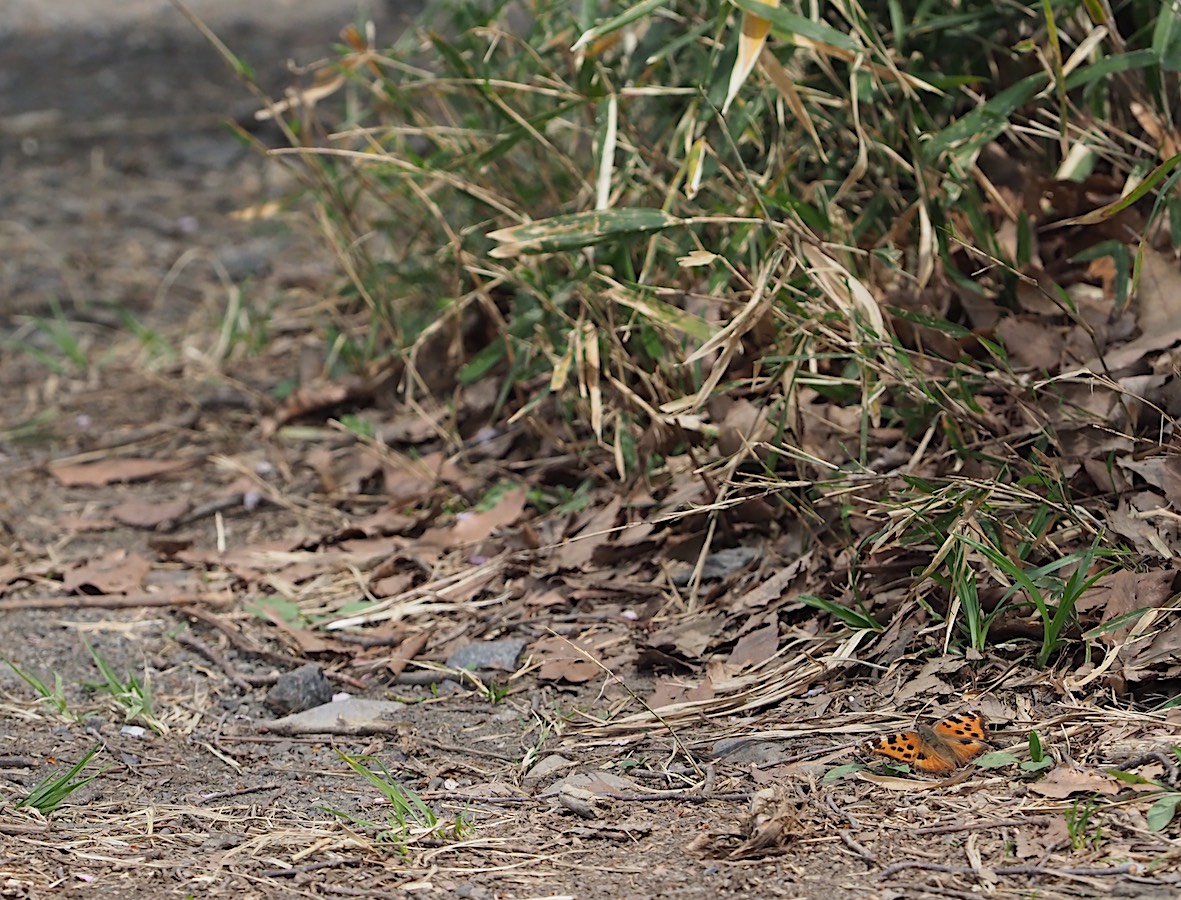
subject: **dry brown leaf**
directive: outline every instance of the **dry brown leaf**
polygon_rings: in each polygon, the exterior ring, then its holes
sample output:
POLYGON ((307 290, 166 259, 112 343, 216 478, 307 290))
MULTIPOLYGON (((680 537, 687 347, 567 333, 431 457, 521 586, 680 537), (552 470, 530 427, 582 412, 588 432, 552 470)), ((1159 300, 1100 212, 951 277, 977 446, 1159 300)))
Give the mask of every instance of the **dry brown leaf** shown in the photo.
POLYGON ((259 729, 274 734, 296 735, 309 734, 365 735, 382 734, 397 735, 405 726, 404 718, 405 707, 403 703, 394 701, 370 700, 353 697, 344 700, 327 703, 317 707, 267 722, 260 723, 259 729))
POLYGON ((779 648, 779 628, 778 620, 745 635, 738 640, 726 661, 728 667, 735 671, 762 664, 772 657, 779 648))
POLYGON ((765 581, 728 603, 731 609, 752 611, 782 598, 787 589, 803 574, 807 573, 813 561, 813 551, 809 551, 789 565, 781 569, 765 581))
POLYGON ((1030 826, 1015 829, 1016 846, 1015 854, 1018 859, 1042 858, 1053 849, 1070 844, 1069 827, 1064 816, 1050 819, 1044 826, 1030 826))
POLYGON ((1110 510, 1105 513, 1105 518, 1110 528, 1130 541, 1139 552, 1169 560, 1176 558, 1177 532, 1181 522, 1167 509, 1164 516, 1156 514, 1164 507, 1164 500, 1152 491, 1141 491, 1136 493, 1122 495, 1116 510, 1110 510))
POLYGON ((99 486, 113 483, 141 481, 176 473, 192 467, 197 460, 181 459, 112 458, 96 462, 73 465, 49 465, 49 472, 64 486, 99 486))
POLYGON ((618 521, 622 500, 619 496, 615 496, 586 520, 586 524, 575 533, 570 540, 563 542, 558 549, 558 562, 562 569, 580 569, 590 562, 596 550, 609 540, 618 521))
POLYGON ((497 529, 514 524, 525 509, 527 496, 524 488, 513 488, 505 493, 491 509, 480 512, 460 512, 449 526, 427 529, 417 542, 421 545, 434 546, 447 549, 479 542, 491 536, 497 529))
POLYGON ((1175 511, 1181 512, 1181 457, 1173 456, 1154 456, 1139 460, 1129 453, 1116 460, 1120 468, 1134 473, 1150 485, 1160 489, 1175 511))
POLYGON ((550 637, 537 641, 532 648, 533 657, 542 663, 538 671, 539 679, 549 681, 564 681, 575 684, 585 682, 604 673, 599 665, 586 655, 592 651, 588 648, 582 648, 580 642, 571 642, 561 637, 550 637))
POLYGON ((138 554, 123 550, 116 550, 103 557, 89 561, 82 565, 66 572, 63 581, 63 588, 69 593, 111 594, 124 593, 142 587, 144 578, 152 568, 150 562, 138 554))
POLYGON ((657 682, 648 700, 648 704, 653 710, 685 702, 711 700, 715 695, 714 681, 707 676, 696 685, 673 679, 663 679, 657 682))
POLYGON ((342 645, 336 641, 324 638, 305 629, 295 627, 285 620, 276 609, 265 603, 260 603, 256 606, 266 619, 294 640, 303 654, 319 654, 333 652, 342 649, 342 645))
POLYGON ((111 512, 112 517, 119 522, 136 528, 152 529, 163 523, 179 519, 190 511, 193 506, 186 500, 181 499, 169 502, 129 500, 116 506, 111 512))
POLYGON ((664 653, 673 654, 686 661, 699 660, 705 650, 720 634, 723 618, 720 614, 711 614, 699 613, 662 628, 649 636, 646 642, 648 647, 664 653))
POLYGON ((1137 645, 1134 652, 1124 662, 1122 674, 1127 681, 1146 681, 1152 679, 1175 678, 1181 675, 1181 666, 1177 665, 1181 657, 1181 623, 1174 622, 1157 634, 1145 645, 1137 645))
POLYGON ((387 668, 394 678, 400 675, 408 663, 416 657, 426 646, 430 637, 430 630, 425 630, 411 635, 401 642, 396 650, 387 663, 387 668))
MULTIPOLYGON (((1146 572, 1118 571, 1105 576, 1095 583, 1076 603, 1076 608, 1081 612, 1102 610, 1100 620, 1104 622, 1134 610, 1156 608, 1164 605, 1174 594, 1179 570, 1170 568, 1146 572)), ((1115 634, 1105 634, 1104 639, 1110 641, 1117 639, 1115 634)), ((1133 623, 1129 622, 1118 634, 1124 633, 1133 623)))
POLYGON ((523 602, 526 607, 535 608, 543 608, 555 606, 563 606, 567 604, 569 600, 556 590, 545 590, 547 591, 535 592, 526 595, 523 602))
POLYGON ((417 519, 402 512, 400 506, 396 504, 391 504, 358 521, 355 526, 365 533, 371 535, 398 535, 403 534, 417 526, 417 519))
POLYGON ((1028 785, 1029 792, 1055 799, 1065 799, 1075 793, 1115 795, 1122 790, 1121 784, 1112 777, 1098 771, 1071 768, 1059 765, 1043 778, 1028 785))
POLYGON ((1064 344, 1064 337, 1061 329, 1028 316, 1013 316, 1000 320, 995 333, 1003 340, 1005 348, 1010 358, 1020 368, 1039 370, 1054 370, 1058 367, 1064 344))
POLYGON ((1119 372, 1139 362, 1147 356, 1181 342, 1181 273, 1175 260, 1151 248, 1145 248, 1140 283, 1135 302, 1136 322, 1141 334, 1136 339, 1106 352, 1102 360, 1089 358, 1084 367, 1096 372, 1119 372))
POLYGON ((624 527, 616 536, 614 544, 621 547, 629 547, 643 544, 648 545, 647 539, 657 526, 652 521, 640 521, 631 523, 624 527))
POLYGON ((271 417, 260 422, 260 431, 264 437, 270 437, 280 427, 298 418, 315 413, 323 413, 347 402, 358 401, 370 397, 374 389, 373 383, 359 377, 350 377, 339 382, 322 382, 309 384, 299 387, 288 396, 279 410, 271 417))
POLYGON ((411 588, 418 576, 415 572, 398 572, 371 579, 369 586, 369 591, 377 599, 396 596, 411 588))
POLYGON ((575 773, 556 783, 544 792, 541 796, 552 796, 565 789, 586 791, 599 796, 610 796, 616 794, 635 794, 640 792, 640 787, 635 781, 627 777, 608 772, 591 772, 589 773, 575 773))
POLYGON ((771 440, 774 435, 774 428, 769 421, 770 408, 765 406, 759 407, 743 397, 732 402, 716 403, 711 401, 710 411, 715 417, 727 406, 718 427, 718 452, 724 456, 731 456, 742 451, 753 443, 771 440))

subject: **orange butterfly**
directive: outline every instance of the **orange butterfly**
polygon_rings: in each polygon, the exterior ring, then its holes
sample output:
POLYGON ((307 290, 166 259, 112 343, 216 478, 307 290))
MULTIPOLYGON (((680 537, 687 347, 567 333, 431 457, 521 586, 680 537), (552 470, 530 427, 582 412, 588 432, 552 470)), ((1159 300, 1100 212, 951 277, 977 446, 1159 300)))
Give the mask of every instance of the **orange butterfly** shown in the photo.
POLYGON ((978 713, 946 717, 930 728, 920 725, 914 732, 901 732, 881 737, 866 744, 866 751, 910 764, 917 771, 928 773, 945 773, 965 764, 989 748, 987 741, 986 720, 978 713))

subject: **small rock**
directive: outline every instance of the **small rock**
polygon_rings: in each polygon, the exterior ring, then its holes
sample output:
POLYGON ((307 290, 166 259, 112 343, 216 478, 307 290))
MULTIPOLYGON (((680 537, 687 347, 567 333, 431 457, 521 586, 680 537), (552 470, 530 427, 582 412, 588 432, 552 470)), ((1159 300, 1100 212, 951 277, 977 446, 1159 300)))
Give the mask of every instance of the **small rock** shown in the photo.
POLYGON ((263 277, 272 270, 272 260, 277 248, 277 242, 267 239, 254 239, 241 244, 220 247, 216 254, 218 262, 223 266, 229 278, 235 283, 251 278, 263 277))
POLYGON ((308 664, 282 675, 268 693, 264 701, 268 707, 278 713, 289 714, 300 712, 322 705, 332 700, 333 688, 320 667, 314 664, 308 664))
POLYGON ((744 767, 753 765, 764 766, 779 764, 785 760, 788 754, 783 744, 779 742, 739 738, 719 740, 713 747, 710 755, 716 759, 724 759, 727 763, 744 767))
POLYGON ((182 165, 202 169, 225 170, 244 156, 249 150, 242 143, 230 136, 217 135, 212 137, 191 134, 187 134, 173 142, 172 149, 176 161, 182 165))
MULTIPOLYGON (((717 551, 708 555, 702 568, 702 581, 723 579, 743 570, 760 557, 762 551, 752 547, 736 547, 717 551)), ((673 583, 682 587, 688 585, 692 577, 693 567, 689 566, 674 574, 673 583)))
POLYGON ((557 754, 550 754, 533 766, 524 776, 522 780, 525 786, 532 787, 551 775, 575 764, 574 761, 557 754))
POLYGON ((447 668, 474 671, 489 670, 514 671, 517 660, 527 643, 525 639, 502 639, 498 640, 474 642, 458 649, 446 660, 447 668))
POLYGON ((314 734, 365 735, 398 733, 400 724, 404 722, 405 704, 394 701, 366 700, 352 698, 343 701, 322 704, 313 708, 268 722, 260 723, 262 730, 276 734, 293 735, 314 734))

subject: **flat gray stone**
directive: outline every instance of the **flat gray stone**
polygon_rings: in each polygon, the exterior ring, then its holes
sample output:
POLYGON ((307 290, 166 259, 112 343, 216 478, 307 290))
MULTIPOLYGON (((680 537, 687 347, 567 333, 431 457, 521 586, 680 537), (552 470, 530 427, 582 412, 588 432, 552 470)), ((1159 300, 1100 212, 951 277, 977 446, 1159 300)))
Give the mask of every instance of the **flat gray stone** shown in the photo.
POLYGON ((458 649, 446 660, 447 668, 473 671, 515 671, 517 661, 527 643, 525 639, 513 638, 488 641, 473 642, 458 649))

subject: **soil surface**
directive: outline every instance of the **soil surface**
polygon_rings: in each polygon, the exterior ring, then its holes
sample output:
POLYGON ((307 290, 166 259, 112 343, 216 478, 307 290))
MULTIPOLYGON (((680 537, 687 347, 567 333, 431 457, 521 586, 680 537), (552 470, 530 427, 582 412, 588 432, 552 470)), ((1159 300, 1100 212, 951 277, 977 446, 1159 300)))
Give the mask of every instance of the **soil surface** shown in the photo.
MULTIPOLYGON (((48 3, 9 6, 0 52, 0 483, 0 709, 0 897, 364 896, 523 897, 869 897, 1030 896, 1167 895, 1176 839, 1148 833, 1135 815, 1106 820, 1129 853, 1113 860, 1065 830, 1070 801, 1015 793, 1010 780, 981 772, 944 782, 840 775, 860 741, 900 720, 879 710, 891 686, 843 689, 841 665, 812 662, 824 639, 800 633, 780 655, 753 645, 777 613, 749 593, 716 589, 716 617, 664 616, 679 630, 666 647, 650 635, 663 601, 627 571, 643 542, 615 547, 620 564, 548 591, 548 568, 499 533, 524 501, 511 495, 479 514, 423 530, 388 504, 399 475, 324 420, 278 429, 274 410, 295 385, 315 383, 328 350, 311 333, 312 309, 342 286, 333 255, 295 202, 300 185, 284 168, 248 149, 223 126, 227 117, 247 123, 256 104, 206 43, 166 10, 105 28, 71 31, 48 3), (710 670, 644 665, 644 655, 697 645, 724 619, 750 641, 710 670), (44 815, 20 802, 44 780, 62 777, 93 748, 89 781, 44 815), (642 700, 659 689, 682 701, 657 717, 642 700), (272 200, 295 212, 265 218, 232 215, 272 200), (363 490, 384 465, 386 496, 363 490), (473 548, 459 557, 442 551, 466 538, 473 548), (457 652, 499 655, 468 662, 457 652)), ((206 6, 221 36, 277 94, 291 81, 286 62, 322 56, 351 14, 308 15, 327 4, 306 2, 245 21, 206 6)), ((401 27, 390 5, 379 8, 379 40, 401 27)), ((417 420, 390 415, 390 428, 412 431, 417 420)), ((1019 730, 997 742, 1021 745, 1019 730)), ((597 533, 592 508, 583 531, 597 533)))

